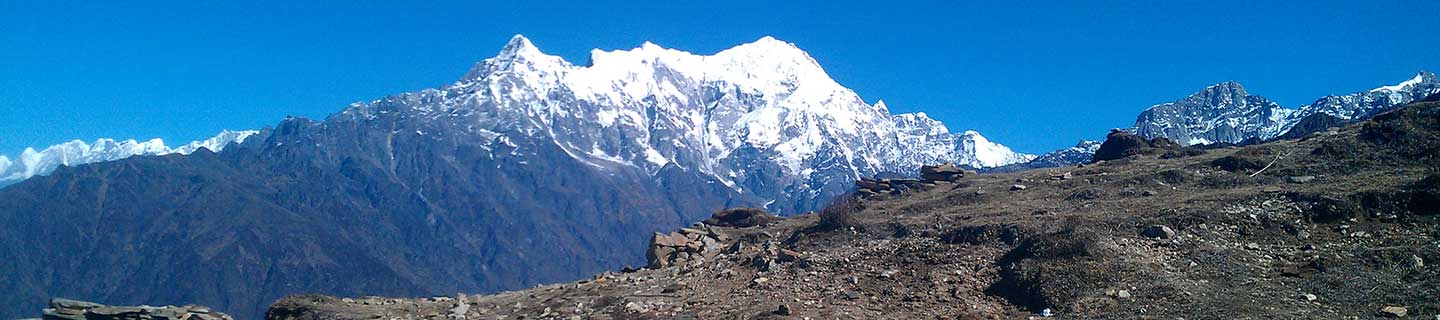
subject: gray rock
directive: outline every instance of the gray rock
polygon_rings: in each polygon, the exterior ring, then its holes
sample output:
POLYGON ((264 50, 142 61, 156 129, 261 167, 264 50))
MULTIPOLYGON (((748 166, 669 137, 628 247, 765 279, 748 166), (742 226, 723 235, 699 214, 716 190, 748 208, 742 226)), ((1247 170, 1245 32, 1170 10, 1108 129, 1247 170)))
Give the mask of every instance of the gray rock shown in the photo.
POLYGON ((54 298, 49 301, 49 306, 53 308, 84 309, 99 307, 105 306, 97 303, 61 298, 54 298))
POLYGON ((789 306, 785 304, 780 304, 777 309, 773 313, 777 315, 786 316, 791 315, 792 312, 789 306))
POLYGON ((1025 190, 1029 188, 1025 185, 1021 184, 1015 184, 1010 187, 1010 190, 1015 191, 1025 190))
POLYGON ((1314 176, 1307 175, 1305 176, 1290 176, 1285 179, 1291 183, 1301 184, 1311 182, 1317 178, 1314 176))
POLYGON ((1405 317, 1408 313, 1408 308, 1401 306, 1387 306, 1382 308, 1377 312, 1380 316, 1396 318, 1405 317))
POLYGON ((57 309, 51 308, 47 308, 42 310, 42 319, 47 320, 86 320, 85 316, 82 314, 70 314, 60 313, 57 309))
POLYGON ((1163 238, 1167 239, 1172 237, 1176 234, 1172 229, 1167 226, 1161 225, 1152 225, 1142 230, 1142 235, 1152 238, 1163 238))

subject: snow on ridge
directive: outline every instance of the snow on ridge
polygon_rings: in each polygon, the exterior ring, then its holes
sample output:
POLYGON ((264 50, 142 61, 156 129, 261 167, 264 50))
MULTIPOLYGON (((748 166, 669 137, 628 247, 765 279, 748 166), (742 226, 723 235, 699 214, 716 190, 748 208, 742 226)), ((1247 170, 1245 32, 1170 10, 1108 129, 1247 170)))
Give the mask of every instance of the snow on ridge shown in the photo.
POLYGON ((231 131, 225 130, 219 134, 205 140, 196 141, 174 148, 167 147, 163 140, 156 138, 144 141, 138 141, 134 139, 118 140, 106 138, 98 139, 92 143, 87 143, 81 140, 75 140, 50 146, 40 150, 26 148, 14 161, 0 154, 0 186, 8 185, 34 176, 49 174, 59 167, 118 160, 141 155, 151 156, 173 154, 189 154, 202 148, 217 152, 231 143, 239 143, 259 132, 254 130, 231 131))
POLYGON ((965 150, 956 154, 971 156, 958 158, 956 163, 978 168, 985 168, 1002 166, 1015 163, 1027 162, 1036 158, 1036 155, 1015 152, 1008 147, 1001 144, 992 142, 978 132, 969 129, 961 134, 961 141, 956 147, 965 150))
POLYGON ((1412 78, 1394 85, 1377 87, 1377 88, 1369 90, 1369 92, 1392 91, 1402 91, 1419 84, 1423 82, 1425 73, 1421 72, 1412 78))

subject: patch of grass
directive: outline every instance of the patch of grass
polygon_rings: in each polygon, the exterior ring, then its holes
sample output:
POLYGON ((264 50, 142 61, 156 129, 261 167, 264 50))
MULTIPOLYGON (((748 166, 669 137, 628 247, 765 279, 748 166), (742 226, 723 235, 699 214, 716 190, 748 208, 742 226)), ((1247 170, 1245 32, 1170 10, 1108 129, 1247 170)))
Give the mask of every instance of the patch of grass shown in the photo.
POLYGON ((864 208, 858 198, 852 195, 837 197, 833 200, 824 208, 818 212, 819 218, 817 224, 807 229, 810 232, 823 232, 853 228, 860 230, 864 230, 855 214, 864 208))

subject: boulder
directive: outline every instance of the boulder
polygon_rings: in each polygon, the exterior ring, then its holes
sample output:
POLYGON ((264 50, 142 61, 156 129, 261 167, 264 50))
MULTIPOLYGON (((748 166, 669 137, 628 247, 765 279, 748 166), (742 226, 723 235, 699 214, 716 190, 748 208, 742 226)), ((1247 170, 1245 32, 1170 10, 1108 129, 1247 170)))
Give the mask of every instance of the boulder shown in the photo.
POLYGON ((1179 150, 1184 148, 1177 143, 1166 138, 1160 137, 1147 140, 1144 137, 1116 129, 1110 132, 1093 157, 1093 161, 1104 161, 1121 159, 1136 155, 1162 153, 1179 150))
POLYGON ((762 209, 754 208, 731 208, 718 211, 709 218, 704 221, 705 224, 713 226, 730 227, 735 227, 739 228, 768 225, 781 219, 771 215, 762 209))
POLYGON ((663 234, 657 232, 652 235, 651 244, 653 246, 678 247, 686 245, 690 240, 685 236, 677 233, 663 234))
POLYGON ((1405 317, 1408 313, 1408 308, 1399 306, 1388 306, 1381 308, 1378 312, 1379 315, 1385 317, 1398 318, 1405 317))
POLYGON ((52 298, 49 303, 49 307, 60 309, 62 308, 67 309, 87 309, 99 307, 105 306, 97 303, 61 298, 52 298))
POLYGON ((1142 235, 1152 238, 1169 238, 1174 237, 1175 233, 1172 229, 1167 226, 1161 225, 1152 225, 1142 230, 1142 235))
POLYGON ((952 163, 946 163, 934 166, 930 165, 922 165, 920 170, 922 179, 929 181, 955 181, 965 176, 964 170, 956 166, 952 163))

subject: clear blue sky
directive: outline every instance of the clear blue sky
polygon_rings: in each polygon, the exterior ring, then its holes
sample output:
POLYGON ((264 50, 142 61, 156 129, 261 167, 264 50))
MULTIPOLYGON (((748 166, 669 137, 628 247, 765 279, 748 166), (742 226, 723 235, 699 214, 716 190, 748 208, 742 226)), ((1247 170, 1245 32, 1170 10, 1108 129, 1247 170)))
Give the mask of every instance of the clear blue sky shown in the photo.
POLYGON ((1233 80, 1290 108, 1324 95, 1363 90, 1404 80, 1419 70, 1440 70, 1440 0, 1378 1, 1133 1, 1137 3, 1086 4, 1027 2, 1027 6, 884 1, 738 1, 719 4, 696 1, 586 1, 546 3, 540 1, 371 3, 363 1, 159 1, 144 5, 118 1, 0 1, 0 154, 16 155, 24 146, 44 146, 73 139, 161 137, 173 145, 230 129, 256 128, 275 123, 287 115, 321 118, 349 103, 448 84, 462 75, 473 62, 493 55, 515 33, 525 34, 545 51, 585 64, 590 48, 630 49, 647 40, 669 47, 706 54, 768 35, 795 43, 812 54, 841 83, 858 91, 867 101, 885 100, 895 112, 926 111, 956 130, 973 129, 1024 152, 1043 152, 1072 144, 1079 138, 1099 138, 1110 128, 1130 125, 1138 112, 1153 104, 1177 99, 1214 83, 1233 80))

